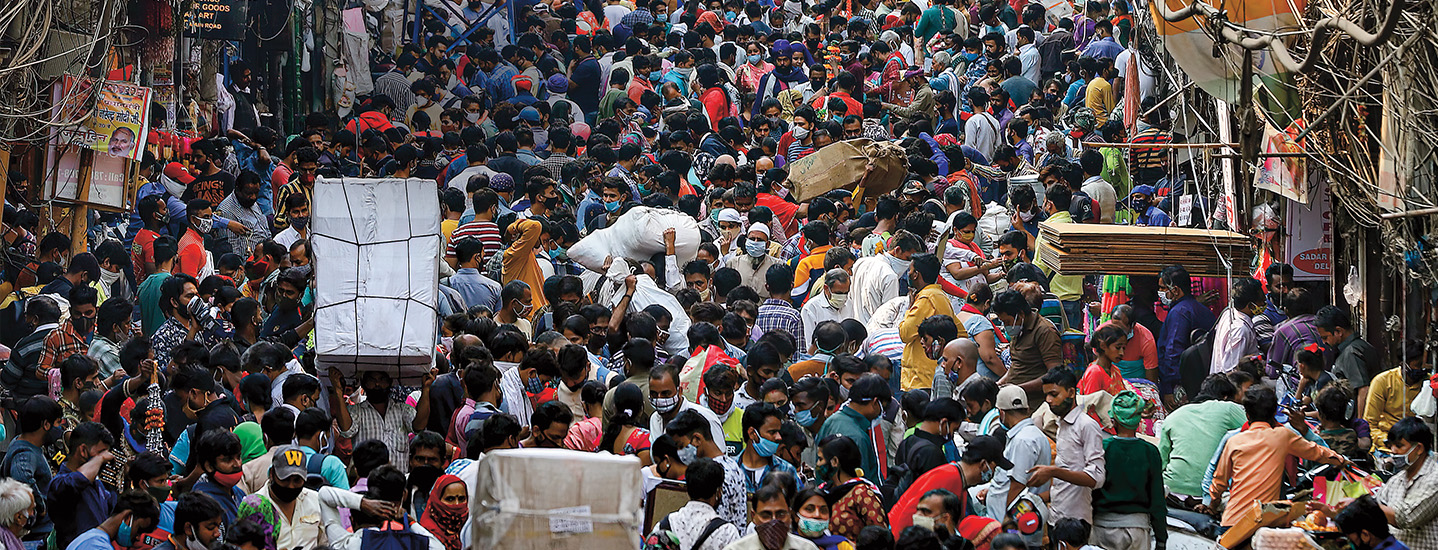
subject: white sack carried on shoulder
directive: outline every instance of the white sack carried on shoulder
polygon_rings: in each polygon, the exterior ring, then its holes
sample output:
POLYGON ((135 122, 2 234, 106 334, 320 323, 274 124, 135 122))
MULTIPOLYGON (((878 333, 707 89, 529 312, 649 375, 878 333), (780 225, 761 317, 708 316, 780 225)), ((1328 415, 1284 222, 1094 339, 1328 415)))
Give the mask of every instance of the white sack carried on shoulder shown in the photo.
MULTIPOLYGON (((662 348, 672 355, 688 355, 689 349, 686 332, 691 324, 687 314, 673 295, 659 288, 653 279, 649 275, 641 274, 637 276, 636 292, 631 300, 627 312, 615 312, 616 315, 639 311, 651 305, 658 304, 662 306, 670 313, 672 319, 669 329, 669 335, 662 348)), ((633 271, 624 259, 616 258, 600 282, 600 302, 613 310, 623 298, 625 287, 624 280, 633 271)))
POLYGON ((697 222, 687 214, 674 210, 645 207, 635 207, 620 217, 612 226, 595 231, 568 249, 568 257, 591 271, 602 271, 607 257, 626 258, 633 260, 648 260, 654 255, 665 251, 663 232, 671 228, 675 229, 675 255, 679 266, 696 258, 701 237, 697 222))

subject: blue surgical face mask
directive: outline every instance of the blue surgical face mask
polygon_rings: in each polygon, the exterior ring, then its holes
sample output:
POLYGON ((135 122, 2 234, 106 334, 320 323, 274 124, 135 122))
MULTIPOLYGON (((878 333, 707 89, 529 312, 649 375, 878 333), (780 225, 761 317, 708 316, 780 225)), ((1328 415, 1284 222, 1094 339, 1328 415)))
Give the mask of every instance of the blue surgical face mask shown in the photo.
POLYGON ((812 426, 818 419, 813 414, 811 410, 805 409, 807 410, 802 410, 795 414, 794 418, 797 423, 804 427, 812 426))
POLYGON ((650 72, 649 76, 649 80, 653 82, 654 81, 659 81, 662 76, 662 71, 656 70, 650 72))
POLYGON ((749 54, 748 57, 748 62, 752 65, 758 65, 761 60, 761 56, 757 54, 749 54))
POLYGON ((668 13, 660 13, 655 16, 657 22, 666 23, 668 19, 668 13))
POLYGON ((765 458, 772 457, 777 451, 779 446, 777 442, 769 440, 760 436, 754 445, 756 453, 760 456, 765 458))
POLYGON ((726 11, 725 16, 726 20, 731 21, 735 21, 737 18, 737 13, 733 11, 726 11))
POLYGON ((606 212, 615 212, 619 210, 622 205, 621 201, 615 201, 611 202, 603 202, 606 212))
POLYGON ((752 257, 757 258, 761 258, 767 254, 767 242, 750 240, 745 243, 745 251, 752 257))
POLYGON ((130 547, 134 544, 131 522, 126 521, 121 523, 117 531, 116 542, 123 547, 130 547))
POLYGON ((967 61, 971 62, 975 60, 979 57, 978 53, 963 52, 963 56, 967 61))

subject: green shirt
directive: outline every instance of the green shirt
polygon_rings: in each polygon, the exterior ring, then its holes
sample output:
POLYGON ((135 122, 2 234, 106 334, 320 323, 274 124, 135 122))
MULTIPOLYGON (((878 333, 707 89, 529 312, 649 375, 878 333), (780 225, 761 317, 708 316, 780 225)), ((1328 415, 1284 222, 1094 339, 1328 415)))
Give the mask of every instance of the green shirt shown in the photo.
POLYGON ((1167 540, 1165 490, 1162 480, 1161 465, 1158 449, 1151 444, 1138 438, 1110 437, 1103 441, 1105 453, 1106 474, 1104 485, 1093 494, 1092 508, 1098 513, 1127 514, 1148 513, 1155 538, 1161 544, 1167 540))
POLYGON ((171 274, 160 272, 148 276, 141 284, 139 288, 138 300, 140 309, 143 333, 148 339, 167 319, 160 307, 160 290, 163 283, 171 274))
POLYGON ((877 485, 882 483, 881 475, 878 469, 878 458, 870 435, 871 421, 850 407, 846 406, 825 420, 815 439, 816 443, 834 434, 842 434, 853 440, 860 449, 861 459, 860 467, 863 471, 863 477, 877 485))
POLYGON ((1170 492, 1191 496, 1203 496, 1201 485, 1205 473, 1224 435, 1229 431, 1241 427, 1246 421, 1246 415, 1241 405, 1229 401, 1211 400, 1200 403, 1184 405, 1166 417, 1159 432, 1159 451, 1163 466, 1163 479, 1170 492))

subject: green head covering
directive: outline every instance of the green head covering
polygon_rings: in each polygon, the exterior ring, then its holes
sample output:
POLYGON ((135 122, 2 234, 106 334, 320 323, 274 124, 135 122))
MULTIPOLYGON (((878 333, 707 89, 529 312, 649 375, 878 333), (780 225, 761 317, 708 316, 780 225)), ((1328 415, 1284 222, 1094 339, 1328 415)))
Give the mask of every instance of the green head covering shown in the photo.
POLYGON ((243 422, 236 426, 234 432, 238 437, 241 443, 242 451, 241 456, 242 462, 247 462, 253 459, 265 455, 267 450, 265 446, 263 434, 260 425, 254 422, 243 422))
POLYGON ((1110 409, 1110 415, 1116 424, 1128 428, 1135 428, 1140 424, 1142 414, 1146 407, 1145 402, 1134 391, 1126 390, 1114 397, 1110 409))

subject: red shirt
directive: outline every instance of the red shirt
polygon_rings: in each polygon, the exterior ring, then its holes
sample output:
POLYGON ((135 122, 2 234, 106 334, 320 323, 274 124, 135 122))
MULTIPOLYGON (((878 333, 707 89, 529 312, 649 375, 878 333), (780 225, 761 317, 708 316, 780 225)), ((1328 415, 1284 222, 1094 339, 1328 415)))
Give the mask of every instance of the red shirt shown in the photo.
POLYGON ((146 278, 145 267, 146 262, 155 262, 154 241, 161 235, 148 229, 143 228, 137 232, 133 241, 132 250, 132 260, 136 281, 142 281, 146 278))
POLYGON ((912 518, 923 495, 934 489, 946 489, 956 495, 961 495, 959 500, 964 504, 965 511, 959 514, 959 518, 967 515, 967 493, 961 470, 956 463, 948 463, 932 469, 921 476, 906 490, 888 514, 892 531, 896 537, 906 528, 912 525, 912 518))
POLYGON ((179 249, 177 271, 198 279, 207 262, 203 236, 193 230, 187 230, 179 243, 179 249))
POLYGON ((1121 375, 1113 376, 1097 363, 1093 363, 1088 366, 1079 383, 1078 390, 1081 396, 1103 391, 1115 396, 1125 390, 1124 380, 1121 375))

